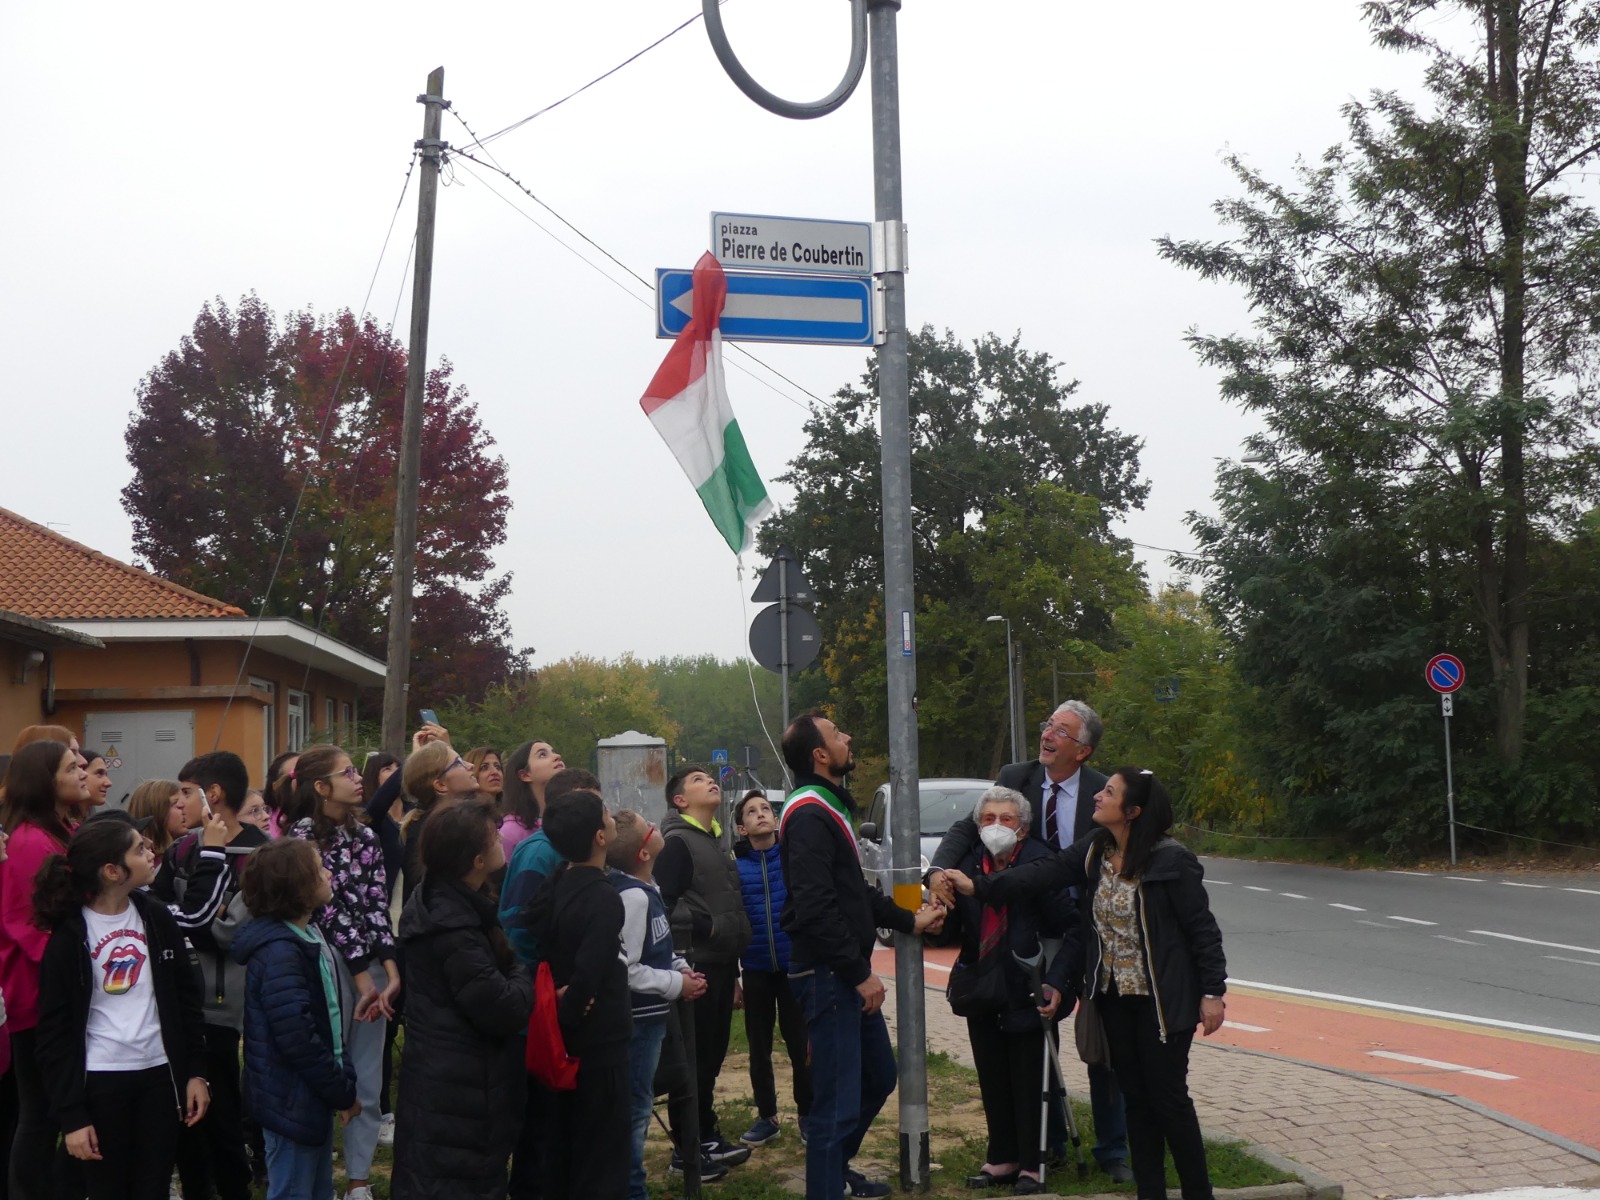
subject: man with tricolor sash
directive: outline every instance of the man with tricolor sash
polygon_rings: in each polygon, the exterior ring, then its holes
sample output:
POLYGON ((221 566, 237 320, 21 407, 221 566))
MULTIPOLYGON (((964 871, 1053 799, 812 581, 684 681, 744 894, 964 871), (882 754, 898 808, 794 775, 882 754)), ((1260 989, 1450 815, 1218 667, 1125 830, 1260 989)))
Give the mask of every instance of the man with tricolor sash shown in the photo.
POLYGON ((819 712, 797 717, 783 733, 783 755, 796 784, 781 814, 779 847, 788 893, 779 922, 791 940, 789 980, 805 1015, 810 1040, 813 1090, 806 1154, 806 1200, 890 1195, 889 1185, 868 1180, 848 1167, 872 1122, 897 1084, 897 1068, 882 1010, 886 988, 872 971, 871 959, 878 927, 919 935, 942 922, 943 909, 927 905, 913 914, 870 886, 861 873, 853 824, 855 804, 843 781, 855 765, 848 736, 819 712))

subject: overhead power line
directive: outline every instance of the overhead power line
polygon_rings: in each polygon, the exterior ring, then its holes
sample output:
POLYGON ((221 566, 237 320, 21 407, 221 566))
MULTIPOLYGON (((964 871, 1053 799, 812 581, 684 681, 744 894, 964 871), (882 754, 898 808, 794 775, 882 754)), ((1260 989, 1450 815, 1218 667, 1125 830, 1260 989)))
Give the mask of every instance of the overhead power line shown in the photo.
MULTIPOLYGON (((558 244, 641 304, 654 309, 654 284, 591 237, 512 174, 485 147, 483 159, 457 147, 451 149, 450 154, 501 176, 583 242, 648 291, 649 295, 640 295, 503 194, 477 172, 464 167, 465 171, 494 195, 558 244)), ((737 343, 725 342, 727 346, 801 393, 817 405, 829 408, 831 403, 737 343)), ((920 468, 987 499, 999 501, 1000 495, 930 464, 921 463, 920 468)), ((1213 561, 1199 552, 1179 550, 1123 539, 1131 546, 1201 562, 1213 561)), ((736 363, 730 364, 796 407, 809 413, 811 407, 736 363)), ((481 147, 495 135, 480 139, 466 118, 453 106, 448 111, 463 127, 476 145, 481 147)), ((849 472, 843 472, 864 485, 867 481, 849 472)))
MULTIPOLYGON (((520 128, 537 118, 550 112, 620 71, 702 19, 702 12, 697 12, 670 31, 608 70, 557 100, 542 107, 529 115, 502 128, 481 139, 474 136, 474 143, 481 148, 486 148, 487 143, 494 141, 520 128)), ((725 4, 728 0, 719 0, 719 4, 725 4)))

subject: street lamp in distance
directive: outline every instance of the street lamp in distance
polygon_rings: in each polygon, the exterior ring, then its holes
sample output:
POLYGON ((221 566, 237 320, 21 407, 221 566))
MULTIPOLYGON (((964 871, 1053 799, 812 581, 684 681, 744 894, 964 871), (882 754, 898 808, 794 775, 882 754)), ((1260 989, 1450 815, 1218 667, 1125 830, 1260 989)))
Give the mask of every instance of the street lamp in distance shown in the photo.
POLYGON ((1016 697, 1016 679, 1012 637, 1012 625, 1009 619, 1001 615, 991 615, 986 618, 986 623, 1003 622, 1006 628, 1006 635, 1008 690, 1008 707, 1011 745, 1011 762, 1021 761, 1020 733, 1016 697))

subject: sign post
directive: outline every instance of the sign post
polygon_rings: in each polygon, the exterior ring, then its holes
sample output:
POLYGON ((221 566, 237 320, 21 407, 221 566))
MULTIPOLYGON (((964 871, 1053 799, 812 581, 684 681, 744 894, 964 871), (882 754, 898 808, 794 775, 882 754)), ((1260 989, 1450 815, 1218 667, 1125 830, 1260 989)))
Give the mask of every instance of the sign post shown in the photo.
POLYGON ((1445 653, 1437 655, 1429 661, 1425 669, 1425 677, 1430 687, 1440 695, 1444 734, 1447 801, 1451 866, 1457 866, 1457 848, 1450 735, 1450 719, 1453 714, 1453 693, 1465 683, 1465 666, 1457 656, 1445 653))

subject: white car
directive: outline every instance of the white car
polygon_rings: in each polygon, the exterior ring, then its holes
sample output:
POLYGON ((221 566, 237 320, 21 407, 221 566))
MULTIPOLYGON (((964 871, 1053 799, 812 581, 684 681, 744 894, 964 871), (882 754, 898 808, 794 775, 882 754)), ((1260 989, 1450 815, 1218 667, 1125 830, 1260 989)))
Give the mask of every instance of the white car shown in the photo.
MULTIPOLYGON (((972 816, 981 795, 992 786, 992 781, 981 779, 934 778, 919 780, 920 801, 919 840, 920 871, 925 873, 945 833, 959 819, 972 816)), ((863 873, 874 886, 886 893, 891 891, 888 871, 892 863, 892 841, 893 801, 888 784, 877 789, 858 826, 857 841, 863 873)), ((892 940, 885 931, 880 931, 880 942, 890 945, 892 940)))

